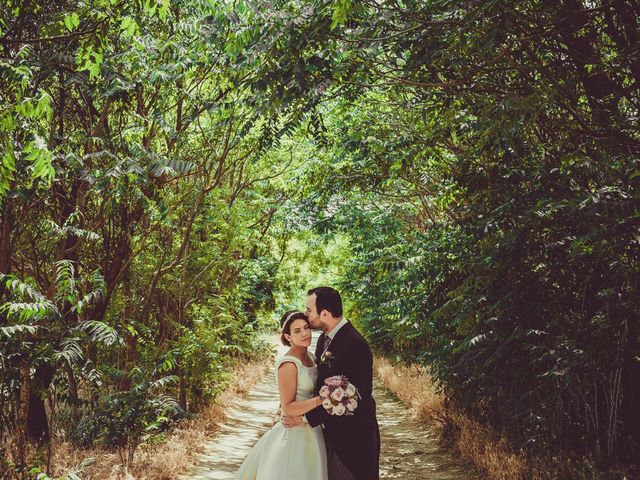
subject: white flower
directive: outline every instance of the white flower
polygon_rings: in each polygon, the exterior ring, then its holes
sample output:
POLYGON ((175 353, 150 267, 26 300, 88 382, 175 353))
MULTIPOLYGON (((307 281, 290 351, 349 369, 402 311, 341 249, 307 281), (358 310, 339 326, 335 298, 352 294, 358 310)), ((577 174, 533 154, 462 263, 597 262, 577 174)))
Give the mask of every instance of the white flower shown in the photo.
POLYGON ((325 398, 322 403, 323 407, 327 410, 330 410, 333 406, 333 404, 330 398, 325 398))
POLYGON ((357 408, 358 404, 357 400, 354 398, 349 398, 347 402, 346 409, 347 407, 348 411, 352 412, 357 408))
POLYGON ((334 400, 339 401, 337 402, 341 401, 345 394, 345 392, 341 387, 337 387, 332 393, 331 396, 334 400))
POLYGON ((328 386, 325 385, 321 387, 321 388, 319 391, 319 396, 324 399, 328 398, 330 395, 330 390, 328 386))
POLYGON ((344 414, 346 411, 344 404, 340 403, 339 403, 333 407, 333 411, 332 413, 339 416, 344 414))
POLYGON ((346 388, 345 391, 345 392, 348 397, 352 397, 354 396, 356 392, 356 388, 353 384, 349 383, 346 388))
POLYGON ((321 355, 320 363, 322 364, 324 363, 328 363, 330 367, 330 362, 333 358, 333 355, 331 351, 327 351, 321 355))

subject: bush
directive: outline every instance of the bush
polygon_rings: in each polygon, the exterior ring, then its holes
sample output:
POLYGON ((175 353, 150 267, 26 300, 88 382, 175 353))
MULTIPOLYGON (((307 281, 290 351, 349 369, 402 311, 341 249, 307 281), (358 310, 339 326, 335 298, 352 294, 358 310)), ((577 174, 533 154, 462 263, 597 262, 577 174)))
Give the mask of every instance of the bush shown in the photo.
MULTIPOLYGON (((135 451, 139 444, 166 430, 171 422, 183 418, 185 414, 176 401, 170 396, 154 393, 158 388, 176 381, 176 377, 168 376, 152 382, 143 380, 127 391, 113 393, 105 397, 92 413, 83 417, 70 434, 70 440, 78 447, 91 447, 97 444, 116 450, 123 465, 128 466, 132 464, 135 451)), ((141 375, 141 371, 137 369, 136 374, 141 375)))

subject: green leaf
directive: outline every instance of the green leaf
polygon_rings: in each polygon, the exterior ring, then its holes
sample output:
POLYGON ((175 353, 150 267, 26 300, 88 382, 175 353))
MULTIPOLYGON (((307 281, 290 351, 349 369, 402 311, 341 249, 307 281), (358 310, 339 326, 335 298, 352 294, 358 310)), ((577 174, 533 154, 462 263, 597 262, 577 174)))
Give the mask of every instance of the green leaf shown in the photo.
POLYGON ((52 164, 53 154, 48 149, 42 138, 38 136, 36 136, 35 140, 31 142, 25 147, 24 152, 26 154, 26 160, 33 163, 32 178, 36 179, 40 178, 49 182, 55 177, 55 170, 52 164))
POLYGON ((68 31, 71 32, 79 26, 79 18, 78 14, 74 12, 74 13, 65 16, 64 19, 64 24, 68 31))
POLYGON ((127 16, 122 19, 120 26, 120 29, 125 32, 128 36, 132 36, 138 31, 138 26, 136 20, 130 16, 127 16))
POLYGON ((332 21, 331 26, 332 31, 339 25, 346 23, 349 14, 352 8, 352 0, 336 0, 333 5, 332 21))
POLYGON ((115 329, 101 321, 89 320, 80 323, 78 327, 79 330, 86 332, 93 342, 109 346, 116 344, 124 344, 124 343, 121 337, 115 329))
POLYGON ((39 326, 35 325, 26 325, 22 324, 20 325, 16 325, 4 327, 0 327, 0 336, 4 336, 10 339, 13 336, 19 333, 28 333, 34 335, 38 332, 39 326))
POLYGON ((170 11, 171 0, 160 0, 160 7, 158 10, 158 14, 161 20, 165 21, 170 11))
POLYGON ((61 348, 60 350, 54 353, 53 357, 57 360, 64 360, 70 365, 81 363, 84 359, 84 354, 82 348, 77 341, 77 339, 71 338, 67 338, 62 340, 60 344, 61 348))

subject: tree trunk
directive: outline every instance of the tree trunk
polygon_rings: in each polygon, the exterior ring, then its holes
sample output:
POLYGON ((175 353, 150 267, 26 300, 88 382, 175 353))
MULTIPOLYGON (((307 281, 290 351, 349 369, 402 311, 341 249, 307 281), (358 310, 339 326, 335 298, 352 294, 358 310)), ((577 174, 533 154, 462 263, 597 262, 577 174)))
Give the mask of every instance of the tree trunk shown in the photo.
POLYGON ((563 41, 567 46, 567 52, 575 66, 577 73, 584 88, 587 99, 593 111, 594 120, 603 127, 608 127, 611 115, 619 115, 617 104, 609 95, 620 95, 622 90, 619 85, 602 70, 590 71, 590 65, 602 65, 602 57, 597 46, 597 40, 588 28, 589 17, 585 10, 582 0, 563 0, 559 13, 561 17, 559 32, 563 41))
POLYGON ((28 364, 25 360, 20 367, 20 380, 21 384, 19 394, 17 409, 17 427, 16 450, 16 463, 18 468, 21 469, 25 467, 25 459, 28 431, 27 421, 29 412, 30 384, 30 369, 28 364))
POLYGON ((628 330, 627 335, 628 341, 622 367, 622 402, 620 416, 622 423, 622 446, 620 454, 622 460, 640 465, 640 411, 638 407, 640 403, 640 365, 637 360, 636 354, 640 349, 640 333, 636 320, 627 321, 628 330))
POLYGON ((69 364, 65 362, 65 370, 69 387, 69 394, 71 405, 72 412, 72 416, 74 419, 78 419, 78 408, 80 401, 78 393, 77 382, 73 370, 69 364))
POLYGON ((182 409, 186 412, 188 408, 187 401, 187 386, 186 381, 182 372, 179 372, 179 402, 182 409))
MULTIPOLYGON (((131 379, 128 374, 137 361, 138 357, 137 350, 137 337, 134 333, 128 332, 125 337, 125 344, 126 348, 123 369, 128 375, 123 376, 120 382, 120 390, 123 391, 128 390, 131 386, 131 379)), ((124 295, 125 299, 124 322, 131 323, 133 319, 134 309, 130 277, 128 271, 124 278, 124 295)))
POLYGON ((29 390, 29 404, 27 420, 27 426, 29 439, 38 443, 44 443, 49 441, 50 437, 49 424, 45 407, 44 396, 45 391, 48 389, 53 377, 55 373, 55 369, 50 365, 46 364, 42 364, 36 368, 29 390))
MULTIPOLYGON (((4 203, 1 207, 0 214, 0 273, 7 274, 10 272, 11 264, 11 233, 13 229, 14 221, 14 216, 12 206, 9 200, 5 198, 4 203)), ((5 289, 4 284, 0 284, 0 299, 3 297, 5 289)))

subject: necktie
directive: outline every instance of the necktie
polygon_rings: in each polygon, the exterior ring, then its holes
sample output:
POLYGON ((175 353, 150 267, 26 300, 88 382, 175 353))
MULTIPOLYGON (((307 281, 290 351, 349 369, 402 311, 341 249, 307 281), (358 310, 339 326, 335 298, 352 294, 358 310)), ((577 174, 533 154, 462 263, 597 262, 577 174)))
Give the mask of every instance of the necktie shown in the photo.
POLYGON ((332 340, 332 338, 327 335, 325 338, 325 340, 323 350, 323 355, 326 353, 332 340))

